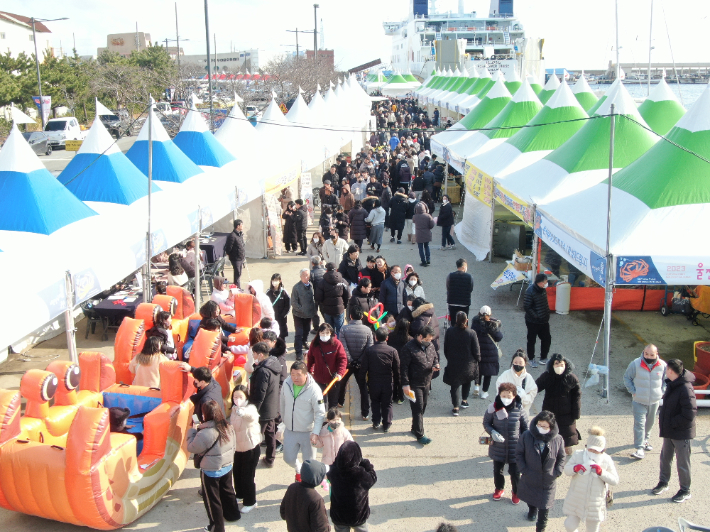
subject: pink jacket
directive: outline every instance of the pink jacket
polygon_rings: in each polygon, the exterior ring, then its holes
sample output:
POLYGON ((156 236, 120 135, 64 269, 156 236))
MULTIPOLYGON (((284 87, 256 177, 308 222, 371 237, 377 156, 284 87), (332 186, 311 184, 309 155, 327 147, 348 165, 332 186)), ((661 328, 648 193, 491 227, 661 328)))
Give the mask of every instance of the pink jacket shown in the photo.
POLYGON ((345 441, 354 441, 349 431, 342 424, 335 431, 330 432, 327 425, 323 427, 318 438, 317 448, 322 448, 322 456, 321 461, 328 466, 332 465, 334 461, 339 449, 345 441))
POLYGON ((254 405, 249 404, 245 407, 239 408, 233 407, 230 416, 230 423, 233 427, 236 434, 236 452, 244 452, 252 450, 261 443, 261 434, 258 411, 254 405))

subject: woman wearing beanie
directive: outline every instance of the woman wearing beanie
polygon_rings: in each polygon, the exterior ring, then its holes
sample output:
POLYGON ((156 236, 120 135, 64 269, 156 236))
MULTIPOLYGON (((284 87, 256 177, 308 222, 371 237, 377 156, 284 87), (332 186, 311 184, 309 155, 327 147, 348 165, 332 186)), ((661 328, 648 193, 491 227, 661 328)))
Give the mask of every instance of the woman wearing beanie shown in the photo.
POLYGON ((538 389, 534 379, 526 370, 528 359, 524 349, 518 349, 513 356, 511 362, 511 367, 500 375, 496 382, 496 388, 500 388, 501 383, 511 383, 516 387, 517 393, 522 402, 522 407, 529 417, 529 410, 537 394, 538 389))
POLYGON ((550 358, 547 365, 547 370, 539 376, 536 382, 538 393, 545 392, 542 408, 555 414, 560 435, 564 438, 565 450, 568 455, 572 455, 572 446, 577 445, 581 437, 576 427, 576 420, 580 419, 581 405, 581 389, 578 377, 572 373, 574 368, 571 362, 558 353, 554 353, 550 358))
POLYGON ((508 382, 504 382, 499 385, 499 391, 493 402, 488 407, 484 415, 483 422, 484 429, 493 438, 493 443, 489 446, 488 455, 493 460, 494 468, 494 480, 495 490, 493 496, 493 501, 499 501, 504 494, 505 480, 503 472, 506 462, 508 466, 508 471, 510 476, 512 493, 511 502, 516 505, 520 502, 517 493, 518 489, 519 473, 517 468, 515 452, 520 435, 528 429, 528 415, 522 407, 522 402, 514 384, 508 382))
POLYGON ((518 485, 518 497, 528 504, 527 520, 536 521, 536 532, 544 532, 546 528, 549 510, 554 506, 557 478, 561 476, 563 472, 566 458, 563 439, 559 434, 555 416, 552 412, 543 410, 530 422, 528 430, 523 433, 518 441, 515 454, 517 467, 521 476, 518 485))
POLYGON ((480 310, 478 314, 471 320, 471 329, 476 332, 480 346, 481 360, 479 366, 479 373, 474 391, 474 395, 479 394, 479 385, 483 384, 480 396, 481 399, 487 399, 492 376, 497 376, 500 368, 497 344, 503 339, 500 320, 493 318, 491 308, 485 304, 480 310))
POLYGON ((608 486, 614 486, 618 484, 619 478, 612 459, 605 451, 606 445, 604 430, 599 427, 592 427, 589 431, 586 448, 575 452, 568 461, 564 469, 565 474, 573 477, 563 507, 563 513, 566 517, 564 524, 567 531, 576 532, 581 521, 586 521, 586 532, 597 532, 606 517, 606 497, 608 486))

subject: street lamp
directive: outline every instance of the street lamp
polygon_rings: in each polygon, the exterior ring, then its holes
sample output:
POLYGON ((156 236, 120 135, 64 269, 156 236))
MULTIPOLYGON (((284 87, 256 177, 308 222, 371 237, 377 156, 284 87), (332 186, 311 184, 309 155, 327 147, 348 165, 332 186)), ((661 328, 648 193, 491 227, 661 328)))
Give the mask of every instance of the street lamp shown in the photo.
POLYGON ((48 22, 68 20, 69 19, 65 17, 56 19, 39 19, 33 17, 30 19, 32 23, 33 39, 35 51, 35 58, 37 74, 39 94, 40 101, 39 110, 41 118, 42 124, 42 131, 45 127, 45 121, 43 111, 43 95, 41 85, 41 79, 37 45, 36 39, 36 35, 35 22, 48 22))
MULTIPOLYGON (((181 40, 178 35, 176 39, 167 39, 169 38, 164 39, 165 43, 166 51, 169 56, 168 42, 176 42, 176 49, 177 47, 176 53, 177 59, 178 81, 178 86, 181 82, 180 57, 180 49, 179 44, 181 40)), ((189 38, 185 38, 181 41, 189 41, 189 38)))
POLYGON ((317 63, 317 36, 318 32, 317 27, 317 9, 319 8, 319 4, 315 4, 313 5, 314 9, 314 59, 314 63, 317 63))

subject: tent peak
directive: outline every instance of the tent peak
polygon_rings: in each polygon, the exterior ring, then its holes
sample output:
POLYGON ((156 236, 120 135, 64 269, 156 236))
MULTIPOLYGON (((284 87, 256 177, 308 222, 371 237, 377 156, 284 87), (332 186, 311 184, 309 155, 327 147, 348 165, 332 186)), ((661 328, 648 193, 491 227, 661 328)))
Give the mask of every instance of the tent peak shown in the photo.
POLYGON ((547 107, 552 108, 575 107, 583 110, 573 92, 573 89, 568 85, 566 81, 563 81, 553 95, 548 101, 546 105, 547 107))
POLYGON ((634 101, 623 84, 619 84, 615 92, 607 97, 607 98, 597 110, 595 115, 609 115, 611 112, 611 105, 615 105, 614 113, 618 115, 625 115, 631 117, 644 126, 648 127, 645 121, 640 114, 634 101))
POLYGON ((575 94, 588 93, 593 93, 585 77, 582 75, 577 81, 572 88, 572 92, 575 94))
POLYGON ((505 85, 503 80, 498 79, 493 86, 485 96, 484 98, 491 99, 504 97, 508 98, 512 98, 511 94, 505 85))
POLYGON ((512 100, 512 101, 516 103, 523 102, 536 102, 540 103, 537 96, 530 85, 527 80, 524 80, 519 88, 516 92, 512 100))
POLYGON ((648 97, 648 99, 655 102, 666 101, 673 101, 678 102, 678 100, 673 92, 665 80, 661 78, 658 83, 651 91, 648 97))
POLYGON ((5 142, 0 152, 0 172, 6 171, 11 172, 28 173, 46 168, 39 159, 14 123, 13 123, 10 134, 5 142))
POLYGON ((560 83, 560 82, 556 75, 554 74, 550 76, 550 77, 546 84, 544 85, 543 90, 547 91, 550 90, 555 90, 559 87, 560 83))
POLYGON ((106 156, 121 152, 114 140, 108 132, 100 119, 96 117, 86 137, 76 155, 83 154, 102 154, 106 156))
POLYGON ((692 133, 703 131, 710 131, 710 85, 708 85, 699 98, 693 105, 689 111, 678 121, 675 127, 684 129, 692 133))

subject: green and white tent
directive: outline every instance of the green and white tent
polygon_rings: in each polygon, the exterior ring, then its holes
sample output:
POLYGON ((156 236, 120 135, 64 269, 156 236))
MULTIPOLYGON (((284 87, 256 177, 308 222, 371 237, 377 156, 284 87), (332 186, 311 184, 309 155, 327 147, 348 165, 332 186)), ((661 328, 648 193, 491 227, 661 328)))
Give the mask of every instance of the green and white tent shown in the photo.
POLYGON ((538 98, 540 93, 543 89, 543 87, 540 83, 535 75, 531 74, 525 76, 533 90, 538 96, 538 98))
POLYGON ((559 80, 556 75, 552 74, 540 93, 538 95, 539 99, 543 104, 547 102, 552 96, 558 88, 560 84, 559 80))
POLYGON ((429 79, 424 82, 421 87, 416 90, 415 93, 418 97, 425 91, 437 84, 441 79, 443 75, 439 70, 434 70, 431 75, 429 79))
MULTIPOLYGON (((475 176, 479 173, 504 183, 506 175, 525 168, 546 156, 573 136, 585 123, 586 114, 564 80, 549 102, 529 121, 526 127, 519 130, 502 144, 468 159, 466 165, 475 176)), ((481 201, 466 201, 461 227, 457 229, 461 243, 476 255, 478 260, 484 260, 490 251, 491 233, 491 210, 495 206, 481 201)))
POLYGON ((611 104, 615 105, 615 118, 615 149, 614 166, 615 172, 629 165, 656 143, 658 136, 648 130, 634 102, 623 85, 619 84, 613 95, 610 95, 598 111, 597 117, 591 117, 580 130, 558 148, 539 161, 521 170, 509 174, 496 183, 496 197, 503 203, 512 201, 529 206, 545 204, 589 188, 603 181, 608 175, 611 120, 609 116, 611 104), (629 117, 635 121, 628 120, 623 117, 629 117))
POLYGON ((478 71, 474 67, 474 73, 469 75, 464 84, 459 89, 458 93, 447 99, 445 103, 447 109, 458 111, 459 104, 470 96, 469 91, 479 79, 478 71))
POLYGON ((505 80, 505 85, 513 96, 522 85, 522 81, 516 70, 514 68, 509 70, 504 74, 505 80))
POLYGON ((459 74, 453 78, 454 82, 450 85, 448 89, 444 89, 441 93, 432 96, 431 100, 434 105, 440 106, 444 106, 446 100, 452 96, 459 94, 459 90, 469 78, 468 71, 464 70, 462 73, 458 69, 454 72, 459 74))
POLYGON ((585 111, 587 111, 593 107, 598 101, 597 96, 592 91, 583 73, 572 88, 572 91, 580 104, 585 111))
POLYGON ((648 97, 639 107, 639 112, 646 122, 654 131, 660 135, 664 135, 669 132, 674 125, 685 115, 686 111, 677 99, 665 80, 661 79, 655 87, 653 88, 648 97))
POLYGON ((374 80, 370 82, 366 85, 368 94, 381 89, 383 87, 388 83, 387 79, 381 71, 374 75, 374 80))
POLYGON ((444 149, 455 143, 468 137, 474 134, 476 130, 482 128, 504 109, 507 104, 512 98, 503 81, 498 81, 486 97, 463 118, 446 131, 434 135, 431 139, 431 149, 432 153, 440 156, 444 156, 444 149))
POLYGON ((466 93, 468 97, 458 103, 458 112, 465 115, 471 111, 483 98, 478 96, 478 94, 487 87, 492 80, 492 76, 485 66, 478 71, 478 79, 470 88, 466 93))
POLYGON ((382 94, 388 96, 399 96, 407 94, 412 92, 410 85, 398 72, 390 77, 388 82, 381 90, 382 94))
POLYGON ((419 93, 419 97, 424 99, 426 103, 427 98, 439 90, 444 86, 450 82, 451 76, 451 71, 447 69, 441 73, 435 83, 426 88, 419 93))
MULTIPOLYGON (((667 135, 669 142, 661 140, 635 161, 613 176, 610 250, 615 260, 615 284, 657 284, 661 285, 710 284, 710 267, 706 234, 698 224, 710 218, 710 164, 696 156, 710 159, 710 89, 706 88, 703 94, 667 135), (672 143, 690 150, 685 151, 672 143)), ((564 241, 575 253, 577 267, 594 278, 605 253, 608 182, 602 181, 587 189, 540 207, 540 234, 546 242, 564 241)), ((563 257, 570 257, 562 248, 563 257)))
POLYGON ((586 112, 591 116, 597 113, 598 109, 603 105, 607 98, 614 94, 615 92, 622 83, 617 79, 610 85, 608 89, 605 94, 586 112))
POLYGON ((458 83, 462 83, 464 80, 458 68, 456 69, 446 83, 439 89, 428 96, 428 103, 435 105, 439 105, 438 103, 441 97, 448 94, 458 83))
POLYGON ((510 101, 506 105, 504 109, 485 125, 485 131, 477 131, 468 137, 448 146, 450 153, 449 164, 458 171, 463 173, 466 159, 490 149, 504 142, 518 131, 520 127, 525 125, 540 111, 543 106, 526 80, 510 101))

